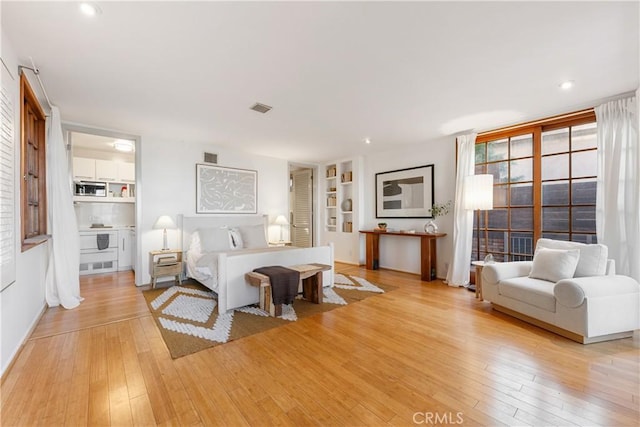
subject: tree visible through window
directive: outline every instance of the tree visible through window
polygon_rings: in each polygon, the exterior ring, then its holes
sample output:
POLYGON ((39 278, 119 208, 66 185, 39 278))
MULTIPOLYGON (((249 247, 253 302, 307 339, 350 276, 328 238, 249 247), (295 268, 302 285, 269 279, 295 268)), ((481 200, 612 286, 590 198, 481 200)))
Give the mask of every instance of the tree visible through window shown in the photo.
POLYGON ((593 110, 559 118, 555 118, 509 129, 485 134, 478 137, 475 149, 476 174, 488 173, 494 175, 494 210, 474 213, 474 238, 472 260, 481 260, 490 252, 497 261, 532 260, 536 240, 541 237, 590 243, 595 242, 596 156, 596 133, 597 127, 593 110))

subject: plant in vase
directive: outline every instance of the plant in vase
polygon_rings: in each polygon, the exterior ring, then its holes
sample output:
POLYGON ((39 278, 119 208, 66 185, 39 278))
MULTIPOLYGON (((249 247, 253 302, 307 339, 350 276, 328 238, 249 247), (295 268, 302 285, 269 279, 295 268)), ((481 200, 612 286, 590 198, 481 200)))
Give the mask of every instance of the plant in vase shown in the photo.
POLYGON ((423 230, 427 233, 434 234, 438 232, 438 227, 435 221, 437 217, 442 216, 448 214, 450 210, 452 205, 452 201, 450 200, 443 204, 434 203, 431 208, 431 212, 433 219, 426 223, 423 230))

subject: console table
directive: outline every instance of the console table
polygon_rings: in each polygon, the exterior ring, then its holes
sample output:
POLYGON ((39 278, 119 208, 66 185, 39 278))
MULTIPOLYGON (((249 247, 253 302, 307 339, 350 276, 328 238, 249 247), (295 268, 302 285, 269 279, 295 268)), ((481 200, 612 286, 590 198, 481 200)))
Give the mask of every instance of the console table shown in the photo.
POLYGON ((421 280, 428 281, 435 279, 436 259, 436 239, 442 237, 446 236, 446 233, 437 233, 433 234, 420 232, 412 233, 395 232, 387 231, 383 232, 377 231, 362 230, 359 232, 366 235, 366 268, 370 270, 377 270, 379 267, 379 248, 380 236, 388 235, 408 237, 418 237, 421 241, 421 280))

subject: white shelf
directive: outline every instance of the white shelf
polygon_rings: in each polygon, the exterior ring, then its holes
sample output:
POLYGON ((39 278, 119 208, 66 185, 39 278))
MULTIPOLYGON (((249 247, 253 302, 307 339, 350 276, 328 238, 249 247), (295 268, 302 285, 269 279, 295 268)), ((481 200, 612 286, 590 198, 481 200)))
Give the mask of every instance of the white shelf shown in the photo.
POLYGON ((73 202, 83 202, 106 203, 135 203, 135 197, 125 197, 127 198, 119 197, 111 197, 89 196, 73 196, 73 202))

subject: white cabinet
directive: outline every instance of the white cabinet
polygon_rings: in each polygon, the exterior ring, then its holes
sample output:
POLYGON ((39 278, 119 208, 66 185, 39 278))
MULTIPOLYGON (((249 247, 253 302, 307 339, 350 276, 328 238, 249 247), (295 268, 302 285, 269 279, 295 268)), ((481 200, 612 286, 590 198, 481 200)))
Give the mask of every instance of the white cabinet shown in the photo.
POLYGON ((108 231, 107 229, 98 231, 84 231, 80 232, 80 257, 79 274, 84 275, 117 271, 118 267, 118 232, 114 230, 108 231))
POLYGON ((133 269, 134 261, 134 253, 135 231, 133 230, 123 229, 118 231, 118 271, 131 270, 133 269))
POLYGON ((84 158, 80 157, 73 157, 73 172, 74 180, 95 180, 96 172, 96 163, 95 159, 84 158))
POLYGON ((95 159, 95 172, 96 180, 101 181, 117 181, 118 175, 118 171, 117 164, 112 161, 95 159))
POLYGON ((125 183, 135 183, 135 163, 129 163, 119 162, 118 164, 117 162, 118 181, 125 183))

